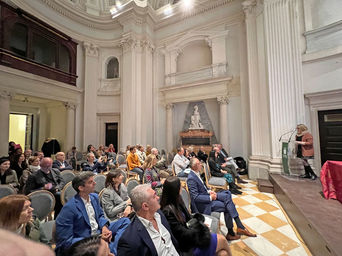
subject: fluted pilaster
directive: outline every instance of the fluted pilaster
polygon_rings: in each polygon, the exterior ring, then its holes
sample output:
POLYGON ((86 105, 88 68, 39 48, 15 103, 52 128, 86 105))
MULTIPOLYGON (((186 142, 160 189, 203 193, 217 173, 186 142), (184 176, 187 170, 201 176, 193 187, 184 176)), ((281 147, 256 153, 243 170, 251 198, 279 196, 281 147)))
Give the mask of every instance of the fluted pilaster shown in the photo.
POLYGON ((271 140, 272 158, 280 157, 279 143, 277 138, 285 131, 293 129, 297 123, 304 123, 304 105, 301 56, 299 38, 300 40, 298 13, 298 0, 264 0, 264 6, 265 30, 268 71, 269 99, 270 103, 271 140))
POLYGON ((9 133, 9 123, 10 105, 10 101, 13 96, 11 92, 3 90, 4 91, 0 91, 0 143, 0 156, 4 156, 8 155, 8 151, 9 133))

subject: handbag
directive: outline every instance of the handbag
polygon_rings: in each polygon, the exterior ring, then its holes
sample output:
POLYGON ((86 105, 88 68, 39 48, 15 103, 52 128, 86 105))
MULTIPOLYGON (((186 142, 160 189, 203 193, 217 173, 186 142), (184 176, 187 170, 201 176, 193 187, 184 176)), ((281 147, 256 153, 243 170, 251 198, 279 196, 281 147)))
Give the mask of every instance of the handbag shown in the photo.
POLYGON ((206 248, 210 246, 211 240, 211 234, 209 229, 204 223, 205 219, 203 215, 199 213, 194 213, 196 214, 191 215, 191 219, 186 223, 186 226, 190 229, 195 230, 195 232, 196 236, 194 238, 196 246, 196 247, 201 248, 206 248))

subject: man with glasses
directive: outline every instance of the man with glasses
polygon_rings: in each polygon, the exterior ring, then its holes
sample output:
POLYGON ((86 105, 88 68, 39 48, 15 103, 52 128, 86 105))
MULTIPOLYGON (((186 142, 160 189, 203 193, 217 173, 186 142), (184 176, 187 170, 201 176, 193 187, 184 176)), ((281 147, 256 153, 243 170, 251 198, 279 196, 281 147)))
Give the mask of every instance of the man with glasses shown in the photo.
POLYGON ((139 185, 132 190, 130 198, 134 209, 136 213, 136 217, 132 221, 130 225, 123 234, 119 241, 118 250, 118 256, 130 255, 173 256, 178 256, 178 243, 172 234, 167 220, 160 210, 159 198, 149 184, 142 185, 139 185))

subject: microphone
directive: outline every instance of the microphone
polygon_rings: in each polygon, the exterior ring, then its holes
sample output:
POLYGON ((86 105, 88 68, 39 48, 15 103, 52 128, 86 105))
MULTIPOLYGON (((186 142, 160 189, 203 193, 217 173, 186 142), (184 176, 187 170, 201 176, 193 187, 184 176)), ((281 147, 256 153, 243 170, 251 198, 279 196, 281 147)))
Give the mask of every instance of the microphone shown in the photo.
POLYGON ((296 130, 296 127, 292 132, 289 138, 288 143, 290 142, 292 137, 296 130))
POLYGON ((293 129, 292 130, 285 133, 280 136, 279 141, 280 142, 283 136, 287 134, 292 133, 291 136, 291 138, 294 132, 295 130, 296 132, 296 128, 295 128, 293 129))

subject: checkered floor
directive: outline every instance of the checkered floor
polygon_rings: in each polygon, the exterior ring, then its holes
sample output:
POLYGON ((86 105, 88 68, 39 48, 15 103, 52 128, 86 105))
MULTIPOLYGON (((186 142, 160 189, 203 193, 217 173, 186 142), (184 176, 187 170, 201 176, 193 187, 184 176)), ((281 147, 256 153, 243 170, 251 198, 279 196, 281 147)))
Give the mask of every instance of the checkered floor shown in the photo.
MULTIPOLYGON (((276 198, 273 194, 259 192, 255 182, 248 180, 249 184, 239 184, 242 188, 243 194, 238 196, 233 195, 233 200, 236 206, 243 224, 253 233, 259 235, 255 238, 251 237, 242 236, 240 240, 232 241, 230 244, 233 256, 247 255, 272 256, 307 256, 305 255, 311 256, 311 254, 304 243, 290 220, 282 209, 276 198)), ((221 233, 225 235, 227 233, 227 229, 224 224, 223 214, 221 214, 220 227, 221 233)))

